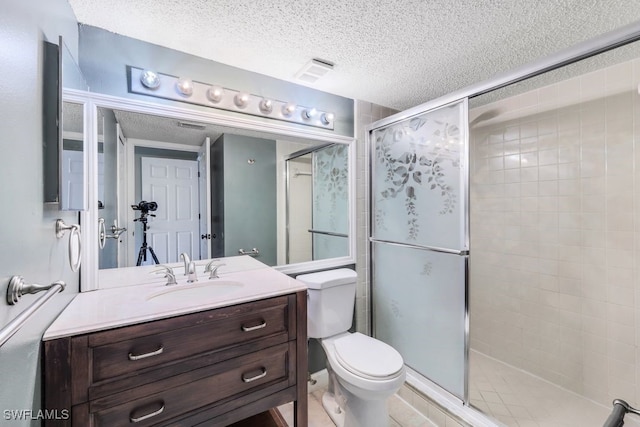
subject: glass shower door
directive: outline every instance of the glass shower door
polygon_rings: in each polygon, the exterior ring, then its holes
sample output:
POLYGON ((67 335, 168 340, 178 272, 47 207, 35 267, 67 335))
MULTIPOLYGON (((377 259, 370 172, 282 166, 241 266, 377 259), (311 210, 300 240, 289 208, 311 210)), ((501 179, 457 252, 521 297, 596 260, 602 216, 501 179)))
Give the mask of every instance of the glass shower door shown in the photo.
POLYGON ((372 192, 372 262, 373 322, 375 336, 391 345, 401 353, 407 365, 461 399, 466 400, 465 368, 467 349, 466 277, 468 256, 467 173, 468 144, 467 129, 467 103, 466 99, 372 131, 371 136, 372 174, 371 178, 372 192))
POLYGON ((348 237, 349 227, 348 214, 349 210, 348 203, 348 146, 344 144, 333 144, 313 152, 312 164, 313 190, 312 225, 312 234, 313 260, 349 256, 349 242, 348 237))

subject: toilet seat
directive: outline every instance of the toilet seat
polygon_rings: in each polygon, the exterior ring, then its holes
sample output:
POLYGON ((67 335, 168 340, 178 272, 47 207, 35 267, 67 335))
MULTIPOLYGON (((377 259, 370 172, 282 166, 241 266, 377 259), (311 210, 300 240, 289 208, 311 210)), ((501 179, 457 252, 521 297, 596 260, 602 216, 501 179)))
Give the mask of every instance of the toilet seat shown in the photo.
POLYGON ((402 371, 404 365, 402 357, 394 348, 381 341, 359 333, 353 333, 335 340, 334 344, 336 361, 346 370, 360 377, 372 380, 386 380, 396 376, 402 371))

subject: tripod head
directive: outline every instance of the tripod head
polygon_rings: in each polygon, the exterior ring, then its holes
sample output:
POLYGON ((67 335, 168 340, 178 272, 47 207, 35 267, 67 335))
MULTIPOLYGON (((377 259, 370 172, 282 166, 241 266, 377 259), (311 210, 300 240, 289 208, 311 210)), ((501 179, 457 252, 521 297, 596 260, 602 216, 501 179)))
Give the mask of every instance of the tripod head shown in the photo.
POLYGON ((156 202, 148 202, 143 200, 136 205, 131 205, 132 209, 141 211, 140 218, 133 219, 135 221, 139 221, 146 225, 147 220, 147 216, 155 217, 156 215, 148 213, 151 211, 156 211, 158 206, 156 202))

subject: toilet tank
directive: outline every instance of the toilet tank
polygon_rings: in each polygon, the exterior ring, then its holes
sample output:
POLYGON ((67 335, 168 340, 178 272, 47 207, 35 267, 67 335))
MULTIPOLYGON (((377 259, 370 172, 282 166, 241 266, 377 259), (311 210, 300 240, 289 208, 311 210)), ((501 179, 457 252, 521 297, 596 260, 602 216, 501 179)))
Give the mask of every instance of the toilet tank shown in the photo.
POLYGON ((349 330, 352 324, 355 301, 357 274, 351 269, 343 268, 315 273, 300 275, 295 278, 304 283, 308 288, 308 337, 313 338, 326 338, 349 330))

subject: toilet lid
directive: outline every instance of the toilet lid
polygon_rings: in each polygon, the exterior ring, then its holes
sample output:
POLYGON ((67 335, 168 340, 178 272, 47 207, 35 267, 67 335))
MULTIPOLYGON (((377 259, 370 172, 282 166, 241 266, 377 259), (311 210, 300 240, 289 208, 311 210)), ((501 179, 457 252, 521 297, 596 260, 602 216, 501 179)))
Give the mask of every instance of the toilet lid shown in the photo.
POLYGON ((334 342, 336 358, 343 367, 355 374, 380 379, 393 376, 399 372, 403 366, 403 360, 401 355, 392 347, 380 341, 365 335, 358 333, 354 333, 338 339, 334 342))

